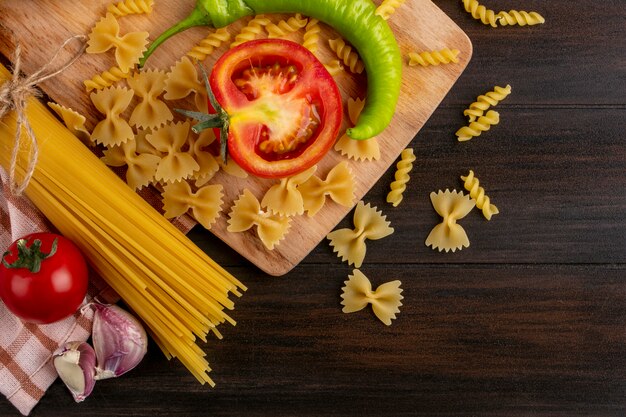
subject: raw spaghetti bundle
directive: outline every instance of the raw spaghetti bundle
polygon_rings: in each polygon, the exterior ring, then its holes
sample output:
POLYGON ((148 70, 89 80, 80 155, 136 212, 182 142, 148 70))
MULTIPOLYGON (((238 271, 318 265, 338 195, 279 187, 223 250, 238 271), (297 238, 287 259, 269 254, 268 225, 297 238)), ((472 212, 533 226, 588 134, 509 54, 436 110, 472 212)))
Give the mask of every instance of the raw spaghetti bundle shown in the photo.
MULTIPOLYGON (((224 311, 234 309, 234 302, 228 298, 231 293, 240 296, 245 286, 216 263, 127 186, 94 155, 37 100, 31 97, 27 102, 26 115, 38 143, 39 151, 37 163, 25 193, 59 231, 80 246, 94 268, 122 298, 144 321, 154 339, 168 358, 177 357, 200 382, 215 385, 208 374, 210 370, 203 351, 196 343, 196 337, 205 341, 210 331, 221 337, 215 326, 226 321, 234 325, 235 321, 224 311)), ((0 122, 0 165, 9 171, 16 129, 16 112, 9 112, 0 122)), ((15 169, 16 178, 23 178, 28 173, 33 138, 23 132, 15 169)), ((0 86, 11 76, 7 69, 0 65, 0 86)))

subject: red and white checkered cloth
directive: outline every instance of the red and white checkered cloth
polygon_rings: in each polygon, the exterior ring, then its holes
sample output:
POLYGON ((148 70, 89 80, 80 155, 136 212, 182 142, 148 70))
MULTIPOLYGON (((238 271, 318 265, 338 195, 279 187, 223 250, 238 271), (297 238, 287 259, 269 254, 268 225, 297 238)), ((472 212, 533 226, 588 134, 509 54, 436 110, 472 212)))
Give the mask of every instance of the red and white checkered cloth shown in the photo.
MULTIPOLYGON (((90 308, 83 309, 67 319, 47 325, 37 325, 23 322, 10 312, 0 300, 0 391, 23 415, 28 415, 57 377, 56 371, 51 360, 52 354, 59 346, 68 341, 86 341, 90 335, 93 313, 90 308)), ((0 167, 0 177, 2 184, 0 191, 0 254, 4 251, 13 241, 30 233, 42 231, 51 231, 52 227, 41 213, 24 197, 19 198, 12 196, 8 189, 8 183, 5 172, 0 167)), ((106 287, 100 280, 91 278, 90 282, 89 295, 95 295, 101 291, 97 289, 106 287)), ((88 296, 85 301, 92 298, 88 296)))

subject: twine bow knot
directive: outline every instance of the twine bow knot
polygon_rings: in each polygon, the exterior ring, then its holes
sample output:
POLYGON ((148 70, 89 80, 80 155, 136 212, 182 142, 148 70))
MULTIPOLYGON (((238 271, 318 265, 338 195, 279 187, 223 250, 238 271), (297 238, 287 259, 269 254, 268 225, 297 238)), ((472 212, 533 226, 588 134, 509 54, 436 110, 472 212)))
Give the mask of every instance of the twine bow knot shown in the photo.
POLYGON ((26 115, 27 98, 41 95, 36 85, 56 76, 73 64, 83 53, 86 47, 86 35, 75 35, 66 40, 59 48, 50 60, 37 71, 29 76, 21 76, 21 46, 17 43, 12 61, 13 65, 13 76, 0 85, 0 120, 11 111, 16 111, 16 129, 9 171, 10 190, 13 195, 19 196, 26 188, 34 172, 39 153, 37 140, 26 115), (29 151, 29 158, 23 179, 18 182, 16 178, 17 158, 22 145, 22 135, 24 131, 30 144, 29 151), (81 47, 67 62, 55 70, 50 70, 59 55, 69 43, 77 39, 82 41, 81 47))

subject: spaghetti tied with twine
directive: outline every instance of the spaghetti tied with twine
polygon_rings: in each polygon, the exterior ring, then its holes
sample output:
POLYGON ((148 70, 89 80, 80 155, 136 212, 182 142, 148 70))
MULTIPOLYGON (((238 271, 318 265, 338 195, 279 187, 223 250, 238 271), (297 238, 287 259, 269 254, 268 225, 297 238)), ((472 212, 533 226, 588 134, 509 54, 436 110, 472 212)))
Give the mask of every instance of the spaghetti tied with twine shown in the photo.
POLYGON ((13 195, 18 196, 25 190, 34 172, 39 153, 37 140, 25 112, 28 98, 34 96, 40 96, 41 94, 36 85, 58 75, 72 65, 83 53, 87 47, 85 35, 76 35, 67 39, 59 48, 50 60, 38 70, 29 76, 21 76, 21 45, 17 43, 12 61, 13 65, 13 73, 12 78, 5 81, 0 87, 0 120, 13 109, 16 114, 16 129, 9 171, 10 190, 13 195), (22 146, 22 132, 25 132, 30 142, 30 155, 24 178, 18 183, 16 176, 17 157, 22 146), (50 69, 68 44, 75 40, 81 40, 82 44, 79 50, 66 62, 57 69, 50 69))

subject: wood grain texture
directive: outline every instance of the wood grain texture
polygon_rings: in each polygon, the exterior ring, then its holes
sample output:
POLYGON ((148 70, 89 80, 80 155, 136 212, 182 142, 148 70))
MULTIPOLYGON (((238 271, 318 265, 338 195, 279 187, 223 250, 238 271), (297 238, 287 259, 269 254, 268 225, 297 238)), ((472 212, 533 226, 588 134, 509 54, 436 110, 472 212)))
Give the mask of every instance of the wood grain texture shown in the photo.
MULTIPOLYGON (((355 203, 371 188, 420 129, 450 89, 470 60, 472 52, 471 42, 460 28, 429 0, 410 0, 405 6, 399 9, 390 23, 396 35, 405 63, 401 93, 395 116, 390 126, 377 138, 381 148, 381 160, 368 162, 348 162, 356 178, 355 203), (460 49, 459 64, 425 68, 408 68, 405 55, 410 51, 438 50, 445 47, 460 49)), ((265 192, 275 181, 250 178, 243 180, 219 173, 212 182, 225 185, 224 212, 211 228, 213 233, 264 271, 274 275, 283 275, 294 267, 326 236, 351 208, 330 202, 313 218, 306 216, 294 217, 285 239, 271 251, 265 248, 253 229, 243 233, 231 233, 227 231, 227 213, 244 188, 248 188, 261 200, 265 192)), ((47 62, 50 50, 74 33, 88 33, 95 22, 102 16, 107 1, 80 3, 64 0, 42 4, 36 11, 26 13, 30 5, 18 0, 11 0, 0 3, 0 15, 5 15, 5 41, 0 43, 0 51, 8 55, 16 41, 20 41, 27 55, 25 71, 31 71, 47 62), (72 20, 72 24, 61 30, 50 31, 43 28, 43 23, 61 27, 66 20, 72 20)), ((89 126, 101 118, 83 90, 82 81, 114 65, 110 53, 97 56, 86 54, 74 65, 55 79, 40 86, 56 102, 75 109, 88 117, 89 126)), ((186 8, 176 1, 161 1, 155 7, 149 19, 144 16, 131 16, 118 19, 123 33, 136 29, 148 31, 153 38, 173 22, 181 18, 186 8)), ((198 33, 208 33, 208 28, 196 28, 170 39, 148 62, 147 68, 167 69, 199 40, 198 33)), ((337 79, 344 97, 365 96, 365 77, 353 77, 342 73, 337 79)), ((338 163, 346 159, 332 150, 318 165, 317 175, 323 177, 338 163)), ((320 45, 338 35, 326 26, 321 34, 320 45)), ((319 54, 323 62, 330 60, 332 52, 328 50, 319 54)), ((235 35, 243 23, 237 23, 228 28, 235 35)), ((219 52, 205 62, 210 66, 219 52)), ((192 9, 193 1, 187 2, 187 11, 192 9)), ((227 42, 218 52, 226 50, 227 42)))
MULTIPOLYGON (((625 30, 626 14, 622 0, 604 0, 601 6, 584 1, 484 0, 486 6, 538 11, 546 17, 546 24, 534 27, 490 29, 473 20, 464 11, 460 1, 434 1, 470 36, 475 52, 465 72, 411 144, 418 157, 403 203, 395 209, 383 202, 393 173, 389 169, 364 198, 384 209, 397 231, 389 237, 371 243, 362 270, 376 284, 397 278, 403 282, 405 300, 397 320, 387 329, 368 310, 347 315, 340 312, 340 288, 352 269, 338 260, 324 241, 297 267, 282 278, 269 277, 210 233, 197 228, 189 236, 251 288, 237 303, 235 328, 224 327, 225 340, 211 342, 206 348, 217 384, 215 391, 199 386, 180 364, 166 362, 154 344, 140 368, 117 380, 99 382, 92 398, 76 406, 62 384, 57 381, 32 413, 32 417, 81 416, 321 416, 552 417, 623 417, 626 413, 626 223, 626 150, 623 133, 626 125, 625 30), (455 254, 439 254, 422 244, 437 219, 427 195, 438 188, 462 186, 458 178, 468 168, 474 169, 502 213, 487 222, 475 211, 463 220, 472 246, 455 254), (477 95, 509 82, 514 92, 498 108, 503 121, 490 132, 466 144, 455 143, 454 132, 464 121, 462 111, 477 95)), ((5 399, 0 399, 0 416, 19 415, 5 399)))

